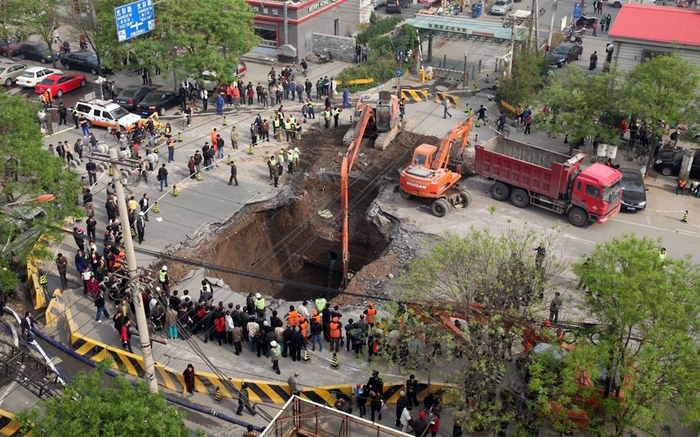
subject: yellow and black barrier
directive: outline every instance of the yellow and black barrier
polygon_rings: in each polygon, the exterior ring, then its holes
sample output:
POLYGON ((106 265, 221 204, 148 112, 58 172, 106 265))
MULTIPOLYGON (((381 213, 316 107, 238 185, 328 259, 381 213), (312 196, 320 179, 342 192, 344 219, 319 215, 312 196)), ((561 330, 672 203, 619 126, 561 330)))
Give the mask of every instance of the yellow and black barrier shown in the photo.
POLYGON ((459 97, 454 96, 449 94, 440 92, 436 92, 435 97, 435 102, 441 104, 446 100, 447 100, 451 103, 453 107, 459 107, 459 97))
POLYGON ((401 97, 405 99, 410 102, 424 102, 428 100, 428 92, 429 91, 425 90, 401 89, 401 97))

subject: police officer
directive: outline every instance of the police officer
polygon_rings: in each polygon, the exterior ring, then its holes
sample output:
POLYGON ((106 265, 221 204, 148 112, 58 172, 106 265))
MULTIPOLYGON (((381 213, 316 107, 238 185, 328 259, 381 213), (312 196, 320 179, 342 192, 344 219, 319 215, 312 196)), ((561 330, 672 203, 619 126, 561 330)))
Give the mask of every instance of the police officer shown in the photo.
POLYGON ((318 313, 321 314, 321 313, 325 307, 326 307, 327 303, 326 299, 320 295, 319 296, 315 301, 315 305, 318 313))
POLYGON ((315 119, 314 106, 312 102, 308 99, 307 100, 307 104, 306 102, 307 108, 308 117, 312 119, 315 119))
POLYGON ((256 293, 254 300, 255 309, 257 317, 265 317, 265 300, 261 295, 260 293, 256 293))
POLYGON ((170 289, 169 285, 170 279, 168 274, 167 271, 168 270, 167 265, 164 265, 159 272, 159 281, 161 288, 165 291, 167 296, 169 297, 170 295, 170 289))
POLYGON ((213 299, 213 290, 211 286, 207 280, 203 279, 201 282, 200 293, 200 298, 204 298, 204 302, 208 302, 213 299))

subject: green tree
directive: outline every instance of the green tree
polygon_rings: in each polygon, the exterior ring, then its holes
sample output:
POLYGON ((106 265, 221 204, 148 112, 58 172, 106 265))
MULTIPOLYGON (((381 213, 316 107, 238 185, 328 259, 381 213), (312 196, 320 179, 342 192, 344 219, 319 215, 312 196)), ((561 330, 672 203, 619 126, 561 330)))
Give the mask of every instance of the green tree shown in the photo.
POLYGON ((556 237, 556 231, 544 236, 531 231, 511 228, 497 234, 487 230, 472 229, 463 237, 448 233, 434 243, 427 254, 409 263, 408 268, 397 279, 396 298, 407 303, 408 311, 397 321, 387 325, 401 327, 388 333, 386 353, 399 362, 403 371, 409 371, 419 365, 431 370, 433 377, 455 383, 455 389, 447 389, 443 404, 463 417, 463 424, 469 431, 501 426, 514 417, 513 393, 499 383, 499 375, 506 374, 506 360, 525 330, 535 330, 528 317, 531 303, 542 299, 539 295, 548 277, 560 268, 552 254, 547 255, 541 270, 536 267, 534 248, 542 241, 550 249, 556 237), (463 320, 461 328, 449 325, 454 318, 463 320))
POLYGON ((97 26, 99 30, 92 38, 93 44, 102 48, 106 65, 118 72, 126 68, 125 61, 130 61, 130 68, 139 67, 149 68, 152 74, 156 67, 165 72, 172 71, 173 57, 176 57, 176 72, 181 79, 192 75, 197 77, 205 70, 215 71, 222 84, 233 80, 238 58, 256 44, 259 39, 254 33, 252 8, 243 0, 205 0, 197 3, 196 7, 192 7, 192 3, 184 0, 171 0, 155 4, 156 27, 154 31, 122 43, 118 43, 114 12, 114 8, 123 4, 118 0, 97 0, 97 26))
MULTIPOLYGON (((0 163, 0 237, 2 250, 0 260, 1 267, 9 267, 12 262, 22 263, 28 255, 37 256, 50 256, 40 245, 34 245, 39 235, 54 236, 61 236, 63 230, 59 227, 66 217, 74 215, 79 211, 75 201, 81 192, 80 182, 75 172, 65 171, 65 162, 54 156, 44 148, 37 116, 40 106, 33 104, 20 96, 12 96, 2 93, 0 97, 0 138, 0 152, 3 158, 0 163), (31 200, 43 194, 52 194, 56 197, 53 202, 37 203, 31 200), (37 214, 36 208, 40 208, 41 214, 37 214)), ((9 271, 0 273, 0 280, 6 288, 13 288, 18 280, 9 271)))
MULTIPOLYGON (((700 83, 700 70, 696 64, 675 54, 654 57, 636 65, 628 74, 628 80, 631 85, 629 109, 632 114, 636 114, 640 119, 649 123, 654 130, 654 134, 659 138, 664 134, 665 125, 661 121, 683 124, 692 124, 698 122, 697 109, 697 104, 700 94, 698 87, 700 83)), ((653 159, 648 159, 648 170, 653 165, 653 159)))
POLYGON ((547 60, 539 55, 537 51, 529 49, 526 45, 515 58, 511 73, 511 77, 506 77, 499 81, 496 93, 496 98, 499 102, 502 100, 513 106, 526 105, 535 93, 543 86, 546 75, 547 60))
MULTIPOLYGON (((98 68, 97 75, 103 76, 101 62, 105 55, 105 50, 107 46, 99 43, 101 35, 114 30, 105 27, 105 22, 99 20, 96 12, 97 8, 97 0, 81 0, 71 4, 75 7, 65 7, 62 11, 61 20, 75 30, 75 34, 71 35, 75 40, 80 41, 81 34, 85 36, 85 39, 89 47, 96 55, 98 59, 98 68)), ((76 47, 72 47, 72 50, 79 50, 79 42, 76 47)))
MULTIPOLYGON (((15 36, 15 32, 20 31, 16 24, 21 22, 24 14, 22 7, 22 2, 18 0, 0 0, 0 16, 2 16, 3 23, 0 26, 0 38, 4 39, 8 41, 15 36)), ((8 51, 8 57, 12 56, 8 51)))
POLYGON ((39 402, 38 407, 22 411, 16 416, 16 420, 22 425, 25 432, 31 430, 33 435, 39 437, 85 437, 89 436, 140 437, 162 436, 183 437, 191 435, 183 424, 184 416, 176 407, 167 405, 167 401, 162 395, 149 393, 147 385, 141 381, 134 385, 123 377, 109 377, 105 374, 111 363, 111 359, 101 363, 88 374, 81 372, 63 389, 63 396, 39 402))
MULTIPOLYGON (((576 349, 571 358, 562 362, 568 388, 556 387, 535 376, 530 388, 547 385, 552 389, 538 392, 566 405, 574 405, 586 411, 591 420, 588 428, 597 435, 619 437, 632 429, 650 435, 658 435, 660 426, 681 424, 688 425, 700 422, 700 381, 695 375, 700 365, 697 343, 700 333, 700 303, 696 295, 700 282, 700 267, 688 259, 664 259, 659 256, 661 241, 627 235, 597 245, 589 256, 590 262, 583 261, 573 265, 574 271, 592 292, 584 297, 580 308, 586 319, 598 321, 594 335, 579 336, 576 349), (587 385, 580 382, 591 382, 595 385, 587 385)), ((539 401, 538 407, 549 405, 539 401)))
POLYGON ((53 45, 53 35, 54 29, 58 28, 61 24, 59 11, 62 6, 59 0, 27 0, 22 2, 22 9, 24 13, 25 20, 23 25, 28 35, 37 35, 41 41, 47 44, 52 54, 52 67, 56 68, 56 60, 53 55, 53 51, 58 51, 60 43, 53 45))
POLYGON ((541 121, 556 121, 543 124, 544 129, 552 134, 568 134, 572 146, 582 145, 584 137, 589 136, 602 142, 616 144, 620 142, 618 138, 620 121, 628 110, 630 90, 624 74, 615 69, 595 75, 586 75, 579 67, 568 65, 549 79, 549 84, 538 93, 536 100, 551 109, 551 115, 540 114, 541 121))

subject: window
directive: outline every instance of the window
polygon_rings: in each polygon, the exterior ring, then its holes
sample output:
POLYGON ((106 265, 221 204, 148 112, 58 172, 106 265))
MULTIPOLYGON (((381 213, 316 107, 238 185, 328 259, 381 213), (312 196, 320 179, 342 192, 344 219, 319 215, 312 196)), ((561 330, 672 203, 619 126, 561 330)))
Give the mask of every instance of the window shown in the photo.
POLYGON ((413 164, 416 165, 420 166, 424 166, 426 162, 427 157, 424 155, 420 155, 418 154, 414 156, 414 160, 413 164))
POLYGON ((339 35, 340 31, 339 19, 336 18, 334 21, 334 35, 337 36, 339 35))
POLYGON ((585 194, 592 197, 599 199, 600 197, 600 188, 596 186, 588 184, 587 183, 585 190, 585 194))

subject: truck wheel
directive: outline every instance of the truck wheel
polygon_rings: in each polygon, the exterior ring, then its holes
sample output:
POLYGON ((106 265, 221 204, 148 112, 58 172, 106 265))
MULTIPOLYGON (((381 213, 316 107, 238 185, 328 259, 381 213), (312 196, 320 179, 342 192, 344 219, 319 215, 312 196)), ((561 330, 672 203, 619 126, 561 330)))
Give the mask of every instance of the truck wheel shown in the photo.
POLYGON ((492 196, 495 200, 502 201, 507 200, 510 194, 510 188, 505 184, 501 182, 495 182, 491 187, 490 191, 492 196))
POLYGON ((440 198, 435 200, 431 205, 431 210, 433 214, 437 217, 444 217, 449 210, 450 209, 449 204, 445 199, 440 198))
POLYGON ((510 200, 513 205, 520 208, 524 208, 528 206, 530 202, 529 201, 529 197, 528 193, 524 190, 518 188, 513 191, 510 196, 510 200))
POLYGON ((463 208, 467 208, 470 203, 471 203, 471 196, 469 192, 465 190, 460 190, 462 191, 459 191, 460 200, 462 207, 463 208))
POLYGON ((413 195, 412 194, 405 191, 406 190, 399 189, 400 195, 403 199, 407 200, 411 200, 413 197, 413 195))
POLYGON ((574 207, 568 212, 568 217, 571 224, 577 227, 581 227, 585 226, 588 222, 588 216, 587 212, 583 209, 579 207, 574 207))

